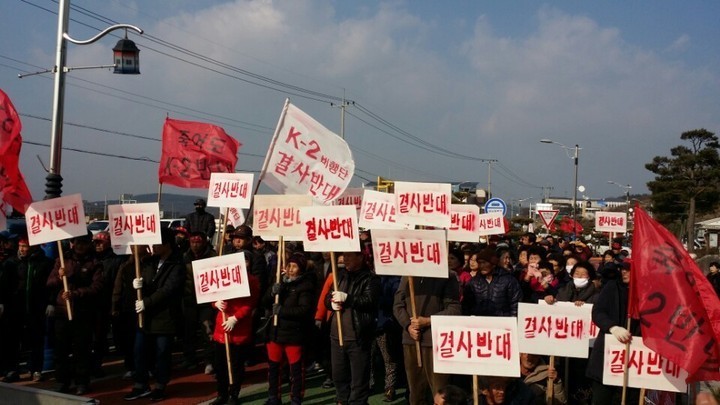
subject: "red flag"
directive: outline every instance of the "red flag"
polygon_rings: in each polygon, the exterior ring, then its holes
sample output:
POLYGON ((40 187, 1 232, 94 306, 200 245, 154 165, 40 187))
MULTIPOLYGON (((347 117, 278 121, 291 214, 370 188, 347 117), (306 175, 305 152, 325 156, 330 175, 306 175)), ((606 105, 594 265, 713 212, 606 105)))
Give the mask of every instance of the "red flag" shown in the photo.
POLYGON ((210 173, 234 173, 237 160, 237 153, 242 144, 227 134, 223 128, 206 123, 176 120, 167 118, 163 128, 162 147, 162 154, 159 169, 159 182, 186 188, 209 188, 210 173))
POLYGON ((675 236, 651 218, 638 206, 635 212, 635 225, 632 254, 631 288, 629 310, 631 316, 640 320, 643 340, 648 347, 670 360, 689 373, 688 381, 720 380, 720 301, 706 277, 675 236))
POLYGON ((17 112, 8 96, 0 89, 0 199, 7 203, 19 212, 24 213, 27 206, 32 202, 32 198, 24 179, 19 169, 19 159, 22 143, 22 138, 20 133, 22 126, 17 112))
POLYGON ((16 110, 7 94, 0 89, 0 156, 4 156, 12 144, 12 141, 19 136, 22 128, 21 122, 16 110))
MULTIPOLYGON (((561 220, 559 226, 560 230, 565 233, 572 234, 576 234, 574 233, 580 234, 585 230, 580 223, 575 221, 569 216, 564 216, 561 220)), ((554 224, 553 222, 552 230, 554 231, 554 224)))

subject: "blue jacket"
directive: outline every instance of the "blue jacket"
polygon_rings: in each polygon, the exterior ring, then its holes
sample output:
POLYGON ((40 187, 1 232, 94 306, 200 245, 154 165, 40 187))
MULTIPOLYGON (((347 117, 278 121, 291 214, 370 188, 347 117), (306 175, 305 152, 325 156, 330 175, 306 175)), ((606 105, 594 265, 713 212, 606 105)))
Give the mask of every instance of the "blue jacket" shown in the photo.
POLYGON ((503 269, 497 267, 493 270, 491 282, 487 282, 485 276, 478 272, 464 288, 462 305, 463 309, 463 314, 467 315, 486 316, 517 316, 518 304, 522 298, 522 292, 519 283, 510 273, 503 269))

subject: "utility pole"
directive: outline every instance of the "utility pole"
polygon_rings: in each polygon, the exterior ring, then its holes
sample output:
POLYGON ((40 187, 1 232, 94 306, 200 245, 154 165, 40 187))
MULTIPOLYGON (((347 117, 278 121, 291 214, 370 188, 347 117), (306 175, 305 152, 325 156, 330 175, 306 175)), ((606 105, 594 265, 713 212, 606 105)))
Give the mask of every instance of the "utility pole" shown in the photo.
MULTIPOLYGON (((345 111, 346 107, 350 105, 354 105, 356 103, 353 101, 347 101, 345 98, 345 91, 343 88, 343 96, 341 104, 339 106, 341 111, 340 132, 340 137, 345 140, 345 127, 344 129, 345 123, 345 111)), ((336 104, 332 103, 331 102, 331 106, 336 106, 336 104)))
POLYGON ((488 164, 488 171, 487 190, 487 199, 491 198, 491 164, 498 161, 497 159, 479 159, 479 161, 483 162, 488 164))

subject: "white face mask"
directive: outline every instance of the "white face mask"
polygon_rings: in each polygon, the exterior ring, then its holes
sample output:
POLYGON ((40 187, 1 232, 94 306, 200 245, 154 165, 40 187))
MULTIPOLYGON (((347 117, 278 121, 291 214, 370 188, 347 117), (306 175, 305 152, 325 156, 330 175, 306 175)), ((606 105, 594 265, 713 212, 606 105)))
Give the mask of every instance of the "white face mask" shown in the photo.
POLYGON ((576 288, 583 288, 588 285, 589 281, 589 279, 585 278, 573 278, 573 282, 576 288))
POLYGON ((565 268, 568 273, 571 271, 574 266, 575 265, 566 265, 565 268))

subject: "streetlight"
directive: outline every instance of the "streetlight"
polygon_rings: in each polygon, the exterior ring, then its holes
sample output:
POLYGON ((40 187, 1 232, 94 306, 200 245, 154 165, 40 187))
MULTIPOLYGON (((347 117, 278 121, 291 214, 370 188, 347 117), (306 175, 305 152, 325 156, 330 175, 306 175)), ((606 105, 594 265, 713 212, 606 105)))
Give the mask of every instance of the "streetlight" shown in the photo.
POLYGON ((574 147, 569 147, 561 143, 548 139, 541 139, 540 142, 548 144, 554 144, 559 146, 565 150, 568 157, 574 160, 574 177, 573 210, 573 236, 577 239, 577 202, 578 180, 578 162, 579 152, 580 148, 577 143, 574 147), (573 156, 568 155, 570 150, 573 150, 574 152, 573 156))
POLYGON ((521 210, 521 203, 528 200, 532 199, 532 197, 526 197, 528 198, 516 199, 512 199, 511 201, 511 219, 513 218, 514 206, 512 203, 514 201, 518 203, 518 206, 521 210))
MULTIPOLYGON (((46 178, 46 199, 60 197, 62 187, 62 178, 60 174, 64 107, 65 79, 65 74, 74 68, 65 66, 67 41, 80 45, 92 44, 112 31, 119 29, 126 29, 126 38, 119 40, 114 50, 114 65, 96 67, 115 67, 114 73, 129 74, 139 74, 138 55, 139 51, 133 42, 127 39, 127 28, 142 34, 143 30, 135 26, 127 24, 118 24, 110 26, 92 38, 83 41, 71 38, 67 31, 69 18, 70 0, 59 0, 58 22, 56 56, 56 62, 53 70, 55 74, 53 104, 51 140, 50 148, 51 152, 49 172, 46 178)), ((85 69, 94 67, 80 67, 74 69, 85 69)))
POLYGON ((633 187, 630 185, 625 185, 618 183, 614 181, 608 181, 608 184, 613 184, 625 190, 626 202, 626 214, 628 219, 629 219, 630 213, 630 207, 629 203, 630 199, 630 189, 633 187))

